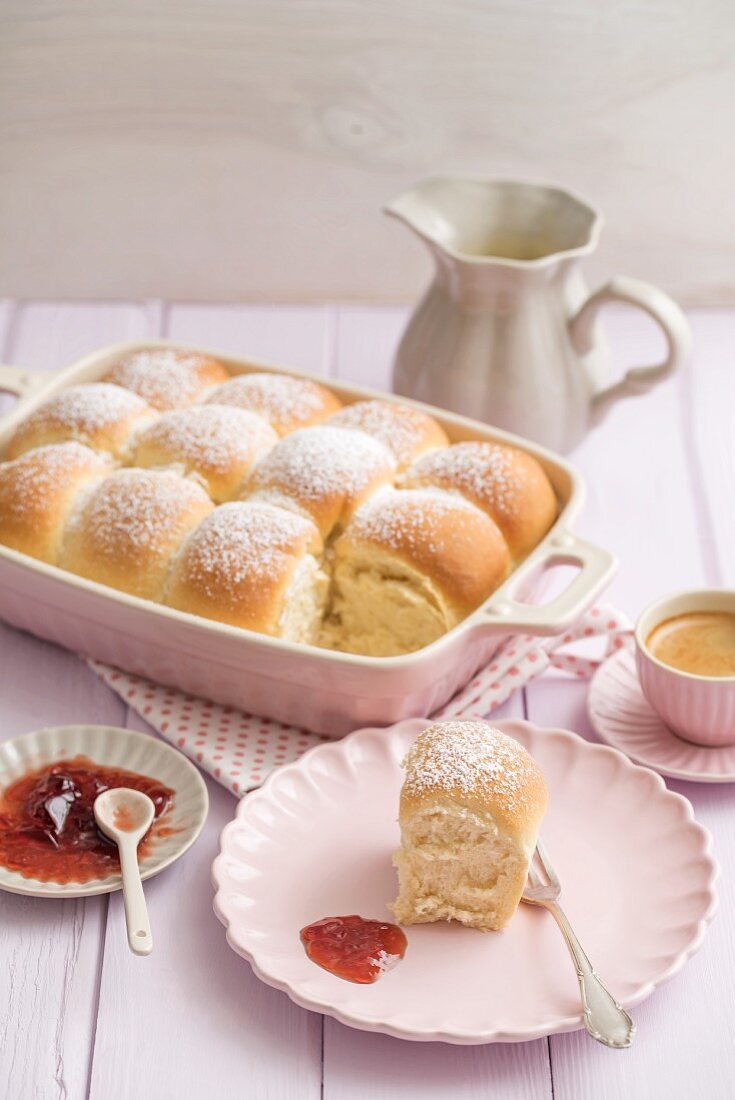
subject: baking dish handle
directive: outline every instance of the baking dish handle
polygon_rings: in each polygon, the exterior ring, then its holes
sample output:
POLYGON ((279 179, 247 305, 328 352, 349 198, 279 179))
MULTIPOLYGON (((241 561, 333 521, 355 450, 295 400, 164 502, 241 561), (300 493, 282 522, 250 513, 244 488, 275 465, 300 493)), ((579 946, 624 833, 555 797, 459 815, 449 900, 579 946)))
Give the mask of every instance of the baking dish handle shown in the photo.
POLYGON ((7 392, 21 398, 36 392, 48 379, 48 375, 41 372, 9 365, 0 365, 0 392, 7 392))
POLYGON ((509 630, 541 635, 552 635, 561 633, 570 627, 592 603, 615 573, 617 562, 610 552, 569 532, 560 532, 555 535, 539 555, 532 555, 516 569, 510 578, 490 599, 481 610, 481 622, 492 624, 494 630, 509 630), (579 571, 564 591, 545 604, 536 605, 521 602, 514 597, 535 572, 558 564, 579 566, 579 571))

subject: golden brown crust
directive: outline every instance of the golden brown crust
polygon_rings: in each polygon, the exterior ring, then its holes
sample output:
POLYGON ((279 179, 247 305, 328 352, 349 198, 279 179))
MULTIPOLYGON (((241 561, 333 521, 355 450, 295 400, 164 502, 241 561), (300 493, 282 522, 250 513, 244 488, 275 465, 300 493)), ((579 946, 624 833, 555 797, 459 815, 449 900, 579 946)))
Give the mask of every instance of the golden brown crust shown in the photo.
POLYGON ((125 458, 129 449, 132 433, 154 419, 156 413, 141 398, 116 385, 105 383, 88 383, 71 387, 53 396, 32 413, 18 426, 7 447, 7 458, 12 459, 36 447, 72 440, 85 444, 95 450, 107 451, 117 458, 125 458))
POLYGON ((424 454, 449 445, 448 437, 441 426, 429 415, 412 407, 385 400, 370 400, 357 402, 342 409, 329 419, 329 425, 360 430, 376 439, 390 450, 396 461, 398 468, 402 468, 414 462, 424 454))
POLYGON ((56 564, 65 523, 79 493, 94 481, 112 471, 112 463, 108 456, 99 454, 83 445, 71 442, 45 446, 31 451, 12 461, 0 465, 0 544, 51 564, 56 564))
POLYGON ((235 405, 263 416, 281 437, 297 429, 318 424, 341 408, 341 403, 337 396, 325 387, 309 379, 274 373, 257 372, 239 375, 222 384, 209 396, 208 401, 219 404, 235 405))
POLYGON ((400 822, 403 826, 411 816, 423 809, 436 806, 460 806, 476 814, 489 815, 499 828, 522 846, 532 848, 547 805, 548 792, 544 776, 535 760, 520 743, 497 730, 489 723, 477 720, 455 721, 435 723, 422 732, 413 745, 404 763, 406 774, 400 798, 400 822))
POLYGON ((488 516, 472 505, 453 495, 420 490, 383 492, 358 512, 334 546, 337 562, 358 554, 367 560, 371 551, 380 553, 382 563, 387 558, 425 576, 452 610, 454 622, 468 614, 489 596, 506 576, 508 567, 508 548, 498 528, 488 516))
POLYGON ((212 502, 200 486, 171 472, 139 469, 123 469, 115 472, 97 486, 83 505, 69 520, 59 562, 62 568, 102 584, 148 599, 160 600, 172 556, 188 533, 212 510, 212 502))
POLYGON ((552 486, 544 470, 535 458, 519 449, 496 443, 473 441, 460 443, 425 456, 403 474, 399 484, 407 488, 432 487, 457 492, 487 513, 503 532, 514 558, 519 561, 542 539, 555 520, 558 506, 552 486))
POLYGON ((164 347, 152 347, 138 350, 125 356, 114 365, 107 376, 107 380, 137 394, 159 411, 168 411, 187 407, 203 397, 209 389, 224 382, 229 376, 224 366, 212 357, 197 352, 164 347))
POLYGON ((186 543, 173 568, 165 603, 179 610, 271 635, 277 634, 285 593, 297 565, 307 555, 316 535, 309 521, 293 513, 261 503, 233 502, 221 506, 203 521, 186 543))
POLYGON ((139 436, 133 456, 133 464, 141 467, 176 466, 184 474, 193 474, 202 481, 215 502, 222 502, 236 496, 244 479, 257 460, 278 441, 278 437, 267 421, 258 415, 236 407, 204 404, 164 414, 139 436))
POLYGON ((396 467, 391 455, 381 444, 361 432, 328 427, 323 425, 294 432, 281 440, 256 467, 246 485, 243 496, 252 497, 293 509, 312 520, 324 540, 344 525, 359 506, 380 488, 392 485, 396 467))
MULTIPOLYGON (((237 499, 277 507, 308 522, 310 559, 297 574, 299 598, 290 595, 286 637, 302 640, 313 626, 308 609, 321 599, 308 577, 316 555, 328 546, 325 567, 332 572, 329 609, 320 639, 324 645, 373 656, 406 653, 430 644, 483 602, 547 531, 557 513, 553 489, 541 465, 526 453, 501 444, 470 442, 449 446, 441 425, 420 410, 385 400, 358 401, 346 407, 323 385, 287 374, 259 372, 230 378, 222 364, 197 352, 151 347, 127 355, 112 367, 110 382, 80 384, 55 396, 18 427, 8 452, 58 451, 60 470, 56 485, 33 461, 24 466, 27 499, 22 513, 15 481, 3 472, 8 500, 0 517, 0 541, 47 561, 63 560, 71 571, 148 598, 161 599, 164 574, 191 530, 211 508, 198 490, 201 483, 216 503, 237 499), (107 497, 123 485, 164 485, 160 480, 145 482, 146 471, 158 467, 174 478, 170 494, 152 491, 139 516, 133 503, 123 516, 122 501, 107 497), (84 460, 80 469, 60 459, 69 440, 79 440, 105 455, 103 468, 84 460), (111 474, 111 465, 132 466, 106 488, 89 484, 111 474), (105 516, 94 521, 99 530, 85 531, 92 505, 104 500, 105 516)), ((245 611, 244 620, 257 622, 258 612, 245 611)))

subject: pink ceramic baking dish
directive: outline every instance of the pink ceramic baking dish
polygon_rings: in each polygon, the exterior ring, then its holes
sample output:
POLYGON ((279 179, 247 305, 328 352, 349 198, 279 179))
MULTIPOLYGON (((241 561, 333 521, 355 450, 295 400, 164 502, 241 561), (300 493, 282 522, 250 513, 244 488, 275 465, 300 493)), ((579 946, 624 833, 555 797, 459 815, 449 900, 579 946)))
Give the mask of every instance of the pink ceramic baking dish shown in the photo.
MULTIPOLYGON (((396 658, 370 658, 294 644, 185 614, 99 585, 0 546, 0 616, 10 624, 71 649, 179 689, 252 712, 337 737, 357 727, 392 723, 410 717, 427 715, 448 700, 488 660, 508 633, 549 635, 563 632, 592 602, 616 569, 612 554, 571 534, 570 527, 582 504, 585 490, 580 475, 564 459, 510 434, 427 406, 416 405, 435 416, 453 441, 474 439, 506 441, 533 454, 546 469, 560 501, 559 518, 543 541, 490 598, 458 626, 424 649, 396 658), (579 566, 568 589, 541 607, 522 602, 547 567, 557 563, 579 566)), ((21 398, 0 423, 0 454, 17 423, 52 394, 72 384, 100 379, 119 356, 151 345, 180 347, 166 340, 119 344, 101 349, 53 376, 7 367, 0 368, 0 388, 21 398)), ((300 373, 207 350, 235 374, 261 370, 300 373)), ((380 395, 360 387, 322 379, 347 403, 380 395)))

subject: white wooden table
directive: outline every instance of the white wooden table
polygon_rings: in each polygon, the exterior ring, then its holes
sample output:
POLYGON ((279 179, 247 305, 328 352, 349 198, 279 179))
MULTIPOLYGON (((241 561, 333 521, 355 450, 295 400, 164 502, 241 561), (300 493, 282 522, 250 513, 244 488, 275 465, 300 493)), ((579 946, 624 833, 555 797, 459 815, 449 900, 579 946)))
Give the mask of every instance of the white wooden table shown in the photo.
MULTIPOLYGON (((684 970, 635 1012, 639 1032, 632 1050, 609 1052, 579 1033, 525 1044, 471 1048, 409 1043, 359 1032, 306 1012, 258 981, 228 947, 211 905, 210 868, 221 828, 235 812, 234 797, 210 781, 211 811, 203 836, 185 859, 146 887, 157 944, 150 959, 133 959, 126 946, 120 895, 59 903, 0 894, 0 1096, 11 1100, 172 1098, 329 1100, 466 1098, 698 1098, 721 1100, 735 1096, 735 939, 733 925, 735 866, 735 789, 671 783, 693 801, 698 818, 713 831, 721 868, 721 910, 701 950, 684 970)), ((697 350, 691 368, 650 394, 619 406, 573 456, 588 478, 589 498, 579 529, 618 553, 621 569, 608 595, 631 615, 666 590, 701 584, 735 586, 735 315, 700 310, 692 315, 697 350)), ((388 387, 391 355, 405 318, 402 310, 352 307, 217 307, 159 303, 71 304, 30 302, 0 304, 0 341, 4 361, 52 371, 105 342, 162 335, 284 363, 377 387, 388 387)), ((0 624, 0 736, 8 737, 47 725, 86 721, 146 728, 75 656, 0 624)), ((586 685, 551 674, 511 700, 502 712, 592 735, 585 714, 586 685)), ((637 315, 612 314, 608 324, 622 362, 654 360, 659 350, 657 335, 637 315)))

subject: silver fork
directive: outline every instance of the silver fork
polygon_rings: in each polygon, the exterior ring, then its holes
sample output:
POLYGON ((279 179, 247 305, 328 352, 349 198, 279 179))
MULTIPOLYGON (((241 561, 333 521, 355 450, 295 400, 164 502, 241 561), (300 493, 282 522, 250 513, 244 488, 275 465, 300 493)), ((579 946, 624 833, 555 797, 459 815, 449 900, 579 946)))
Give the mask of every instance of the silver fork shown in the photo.
POLYGON ((522 901, 547 909, 554 917, 562 932, 576 968, 581 994, 585 1026, 589 1034, 598 1041, 610 1047, 621 1049, 631 1045, 635 1030, 635 1026, 631 1018, 600 981, 558 902, 561 891, 561 885, 540 839, 536 849, 546 881, 541 876, 532 863, 529 869, 527 885, 522 896, 522 901))

